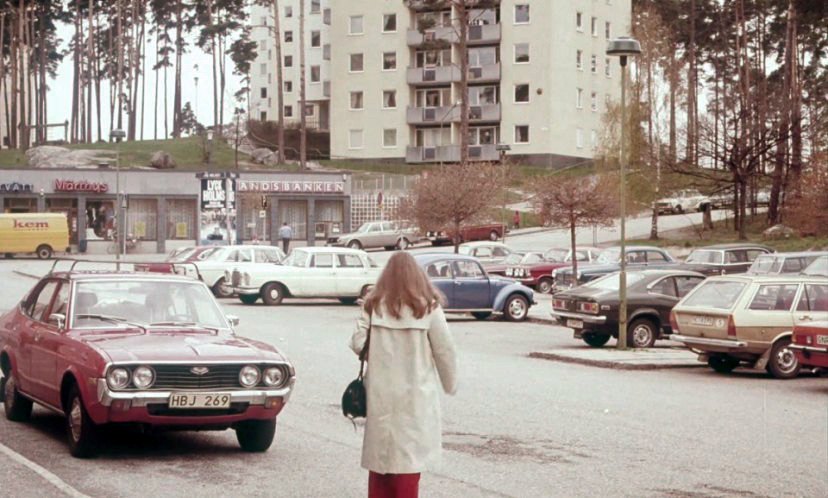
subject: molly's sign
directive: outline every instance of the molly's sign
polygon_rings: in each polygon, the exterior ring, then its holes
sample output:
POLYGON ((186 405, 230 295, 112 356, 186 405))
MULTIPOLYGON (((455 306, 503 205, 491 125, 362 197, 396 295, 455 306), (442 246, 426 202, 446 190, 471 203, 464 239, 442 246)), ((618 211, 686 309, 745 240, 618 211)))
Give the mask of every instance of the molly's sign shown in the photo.
POLYGON ((33 185, 31 184, 15 182, 9 183, 0 183, 0 193, 29 193, 33 192, 33 185))
POLYGON ((249 192, 262 193, 301 193, 324 194, 340 194, 345 192, 345 184, 342 182, 320 181, 278 181, 240 180, 238 183, 238 191, 241 193, 249 192))
POLYGON ((108 184, 100 182, 94 182, 82 180, 65 180, 57 179, 55 181, 54 188, 55 192, 81 192, 106 193, 109 189, 108 184))

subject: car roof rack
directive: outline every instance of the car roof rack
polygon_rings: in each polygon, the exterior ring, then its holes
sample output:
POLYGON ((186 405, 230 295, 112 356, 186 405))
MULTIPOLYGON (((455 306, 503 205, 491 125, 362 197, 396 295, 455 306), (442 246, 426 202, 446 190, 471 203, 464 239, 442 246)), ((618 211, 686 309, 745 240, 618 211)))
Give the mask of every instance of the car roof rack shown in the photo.
MULTIPOLYGON (((173 275, 193 275, 203 282, 203 278, 196 264, 192 262, 170 262, 148 261, 128 261, 106 260, 98 260, 71 258, 55 258, 52 266, 47 275, 52 275, 57 272, 67 272, 69 273, 82 270, 76 270, 76 265, 81 264, 114 265, 116 268, 121 265, 128 265, 133 267, 133 270, 116 270, 114 271, 125 273, 131 273, 135 272, 134 267, 138 265, 165 264, 171 266, 173 275), (178 273, 175 268, 182 268, 185 273, 178 273), (62 267, 59 263, 68 263, 68 268, 62 267)), ((83 270, 87 273, 112 273, 112 270, 83 270)))

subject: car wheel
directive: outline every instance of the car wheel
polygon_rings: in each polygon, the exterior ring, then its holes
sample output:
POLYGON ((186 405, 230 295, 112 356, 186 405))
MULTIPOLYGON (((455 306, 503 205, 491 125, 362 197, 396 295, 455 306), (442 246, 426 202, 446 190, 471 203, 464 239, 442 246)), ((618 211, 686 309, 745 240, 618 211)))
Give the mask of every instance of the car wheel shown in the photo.
POLYGON ((4 377, 4 410, 7 419, 12 421, 21 422, 28 420, 31 416, 33 405, 32 401, 22 396, 17 389, 16 384, 16 380, 13 374, 10 372, 8 377, 4 377))
POLYGON ((544 277, 539 280, 537 287, 538 291, 544 294, 551 294, 554 288, 554 280, 548 277, 544 277))
POLYGON ((66 405, 66 421, 69 449, 72 456, 79 458, 88 458, 94 455, 97 449, 98 437, 98 427, 89 417, 79 392, 77 386, 73 386, 69 393, 66 405))
POLYGON ((588 333, 582 335, 582 340, 588 345, 595 348, 599 348, 604 346, 609 340, 611 336, 607 334, 602 334, 588 333))
POLYGON ((504 309, 504 315, 507 321, 522 321, 526 319, 528 315, 529 305, 528 301, 524 296, 515 294, 507 299, 504 309))
POLYGON ((793 351, 789 347, 791 343, 790 338, 784 338, 779 340, 773 345, 767 367, 768 372, 775 378, 780 379, 791 379, 798 376, 801 366, 793 351))
POLYGON ((284 287, 281 284, 273 282, 265 285, 261 292, 263 302, 267 305, 279 305, 282 301, 284 297, 285 291, 284 287))
POLYGON ((676 214, 682 214, 684 211, 683 207, 680 205, 678 205, 673 208, 673 213, 676 214))
POLYGON ((339 300, 342 304, 347 305, 353 305, 357 303, 358 299, 359 298, 347 297, 342 297, 344 298, 339 298, 339 300))
POLYGON ((358 250, 362 249, 362 244, 357 240, 352 240, 352 241, 348 243, 348 247, 352 249, 356 249, 358 250))
POLYGON ((254 304, 258 301, 259 297, 258 295, 239 295, 239 299, 243 304, 250 305, 254 304))
POLYGON ((471 314, 475 319, 480 320, 485 320, 490 317, 492 313, 490 312, 472 312, 471 314))
POLYGON ((373 288, 373 286, 369 285, 365 285, 362 289, 360 293, 359 299, 363 299, 367 298, 367 297, 373 288))
POLYGON ((250 420, 239 423, 236 427, 236 436, 242 450, 249 452, 262 452, 267 451, 272 444, 275 435, 276 423, 276 418, 268 420, 250 420))
POLYGON ((48 259, 52 257, 53 251, 51 247, 47 245, 43 244, 43 245, 38 246, 36 252, 39 259, 48 259))
POLYGON ((722 374, 726 374, 732 372, 735 368, 739 366, 740 362, 739 360, 728 356, 712 356, 707 361, 708 365, 716 372, 722 374))
POLYGON ((492 230, 489 235, 489 239, 492 241, 496 241, 499 239, 499 235, 497 231, 496 230, 492 230))
POLYGON ((405 251, 410 245, 410 241, 406 238, 402 238, 398 241, 397 248, 399 250, 405 251))
POLYGON ((220 298, 227 298, 232 297, 233 293, 232 288, 225 283, 225 279, 222 277, 215 283, 211 289, 215 297, 220 298))
POLYGON ((642 318, 634 320, 627 328, 627 346, 635 348, 648 348, 653 346, 656 340, 657 334, 657 328, 651 319, 642 318))

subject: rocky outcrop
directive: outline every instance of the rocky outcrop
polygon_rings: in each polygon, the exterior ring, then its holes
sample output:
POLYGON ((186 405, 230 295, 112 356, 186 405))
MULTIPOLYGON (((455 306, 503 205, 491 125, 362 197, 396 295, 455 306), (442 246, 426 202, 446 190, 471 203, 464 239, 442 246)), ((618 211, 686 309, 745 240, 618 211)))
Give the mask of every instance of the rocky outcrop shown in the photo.
POLYGON ((796 236, 797 234, 795 230, 787 226, 781 224, 777 224, 767 229, 763 233, 763 238, 766 240, 774 240, 787 239, 796 236))
POLYGON ((264 148, 258 148, 251 151, 251 156, 255 164, 269 165, 277 164, 278 158, 270 149, 264 148))
POLYGON ((157 151, 152 154, 150 161, 150 166, 156 169, 172 169, 176 167, 176 162, 169 153, 162 151, 157 151))
POLYGON ((94 168, 98 167, 102 164, 114 164, 116 157, 116 152, 111 150, 71 149, 55 146, 39 146, 28 149, 25 154, 29 166, 35 168, 62 168, 66 167, 85 168, 94 168))

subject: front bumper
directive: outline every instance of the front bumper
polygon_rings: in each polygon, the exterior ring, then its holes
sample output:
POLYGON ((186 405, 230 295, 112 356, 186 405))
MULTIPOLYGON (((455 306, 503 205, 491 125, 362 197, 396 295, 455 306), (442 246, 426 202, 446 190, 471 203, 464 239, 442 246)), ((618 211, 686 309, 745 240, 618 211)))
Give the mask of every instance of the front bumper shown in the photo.
POLYGON ((259 287, 235 287, 231 287, 234 294, 243 295, 259 295, 260 291, 259 287))
POLYGON ((717 339, 689 336, 677 334, 671 334, 670 339, 675 341, 684 343, 687 347, 703 349, 711 349, 717 351, 739 351, 748 348, 748 343, 744 341, 717 339))
POLYGON ((563 322, 567 319, 579 320, 587 324, 601 325, 605 324, 607 320, 607 316, 591 315, 553 310, 550 314, 560 322, 563 322))
POLYGON ((788 347, 793 351, 800 363, 807 366, 828 368, 828 348, 824 347, 820 347, 808 346, 800 344, 792 344, 788 347))

